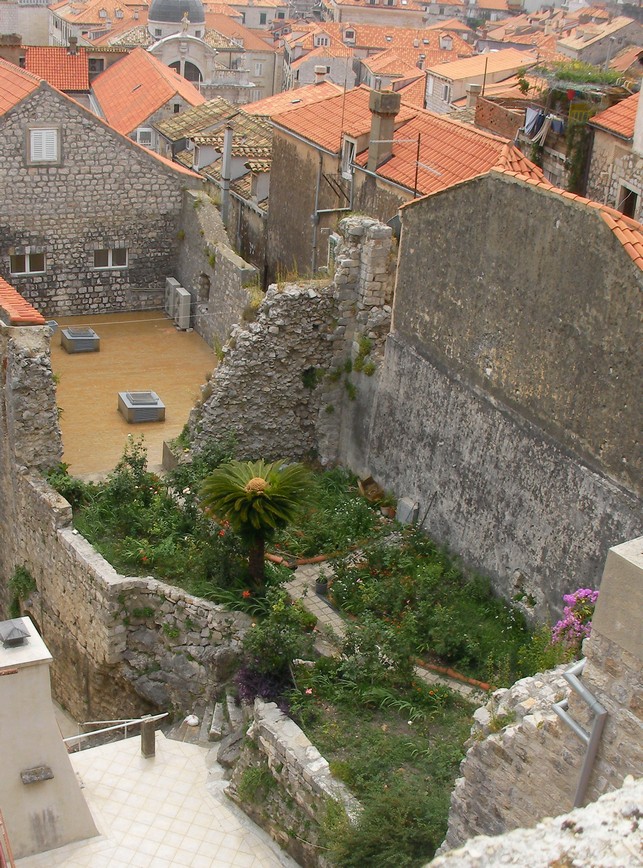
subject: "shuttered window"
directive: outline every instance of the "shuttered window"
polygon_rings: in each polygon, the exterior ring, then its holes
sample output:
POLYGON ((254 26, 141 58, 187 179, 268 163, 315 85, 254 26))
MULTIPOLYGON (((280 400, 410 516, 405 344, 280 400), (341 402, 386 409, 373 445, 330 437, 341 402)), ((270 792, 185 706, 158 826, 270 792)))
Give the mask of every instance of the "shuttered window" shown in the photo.
POLYGON ((56 129, 32 129, 30 132, 30 160, 32 163, 43 162, 57 162, 59 159, 59 131, 56 129))

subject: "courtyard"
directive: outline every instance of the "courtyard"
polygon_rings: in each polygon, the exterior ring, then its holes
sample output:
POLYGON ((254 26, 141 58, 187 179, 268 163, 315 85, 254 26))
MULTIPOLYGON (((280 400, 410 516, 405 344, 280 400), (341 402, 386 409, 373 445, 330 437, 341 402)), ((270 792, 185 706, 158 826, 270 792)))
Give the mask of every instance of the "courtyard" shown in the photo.
POLYGON ((59 328, 53 336, 51 344, 52 366, 57 379, 57 395, 64 450, 63 458, 74 475, 87 479, 111 471, 122 454, 128 435, 144 436, 151 469, 161 466, 163 442, 179 435, 199 395, 200 388, 216 364, 215 354, 197 333, 179 331, 162 311, 148 311, 94 316, 61 317, 57 320, 59 328), (150 390, 157 393, 167 408, 165 421, 129 424, 117 409, 119 391, 150 390), (61 344, 61 330, 68 326, 92 328, 100 337, 100 351, 68 354, 61 344))

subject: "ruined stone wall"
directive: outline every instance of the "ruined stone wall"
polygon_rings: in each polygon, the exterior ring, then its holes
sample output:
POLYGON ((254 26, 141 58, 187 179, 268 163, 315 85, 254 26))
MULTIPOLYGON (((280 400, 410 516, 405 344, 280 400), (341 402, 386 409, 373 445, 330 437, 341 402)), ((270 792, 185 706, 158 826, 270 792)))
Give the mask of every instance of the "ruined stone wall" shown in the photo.
POLYGON ((23 600, 23 610, 33 618, 53 656, 52 681, 54 696, 78 719, 123 717, 153 708, 191 710, 195 702, 205 702, 227 676, 249 619, 150 578, 121 577, 71 525, 71 506, 52 489, 40 473, 58 463, 62 454, 49 355, 49 329, 45 326, 16 327, 0 326, 0 357, 2 377, 0 399, 0 618, 8 617, 12 595, 8 586, 17 566, 26 569, 36 585, 27 600, 23 600))
MULTIPOLYGON (((208 439, 232 431, 236 436, 239 454, 269 458, 287 457, 296 459, 319 454, 326 463, 337 459, 342 441, 346 443, 345 452, 352 455, 351 442, 362 418, 368 419, 367 411, 378 376, 385 336, 390 324, 392 289, 391 229, 370 218, 351 218, 341 221, 339 229, 342 239, 335 256, 335 280, 298 285, 270 286, 253 323, 242 323, 234 328, 223 359, 204 394, 203 406, 193 412, 190 422, 192 438, 197 448, 208 439)), ((366 429, 357 437, 358 443, 367 433, 366 429)))
POLYGON ((480 128, 509 139, 513 141, 524 122, 524 110, 507 108, 483 97, 479 96, 476 101, 475 112, 475 124, 480 128))
POLYGON ((11 281, 18 291, 46 316, 161 308, 164 279, 176 271, 183 188, 201 186, 201 180, 169 167, 105 125, 73 101, 44 84, 12 110, 4 114, 0 122, 0 161, 5 168, 0 177, 0 197, 4 205, 0 219, 0 272, 11 281), (61 159, 58 165, 47 166, 29 165, 26 160, 26 138, 30 124, 50 125, 59 130, 61 159), (45 272, 10 276, 11 255, 28 252, 45 253, 45 272), (94 268, 94 250, 127 248, 129 262, 125 268, 94 268))
POLYGON ((361 807, 343 783, 332 776, 327 761, 296 724, 273 704, 257 699, 254 706, 254 717, 248 731, 246 741, 226 792, 249 816, 270 833, 273 838, 304 867, 330 868, 320 845, 320 826, 326 815, 329 801, 338 803, 352 821, 358 817, 361 807), (278 786, 268 786, 253 799, 249 798, 244 788, 244 778, 248 770, 264 769, 278 786), (290 834, 296 830, 299 834, 290 834))
MULTIPOLYGON (((518 827, 530 827, 544 817, 565 813, 573 806, 586 746, 554 712, 553 703, 567 697, 571 716, 589 732, 593 718, 583 700, 571 690, 561 674, 566 666, 554 671, 519 681, 509 690, 496 691, 490 702, 475 713, 470 745, 452 795, 448 831, 442 850, 458 847, 476 834, 497 835, 518 827)), ((590 639, 585 641, 586 662, 581 681, 608 712, 585 798, 590 802, 619 787, 627 776, 643 777, 643 690, 640 678, 643 649, 639 615, 643 608, 643 537, 612 549, 607 559, 590 639)))
POLYGON ((210 346, 222 345, 226 340, 233 325, 241 319, 244 310, 250 301, 248 285, 258 281, 258 270, 245 261, 230 248, 228 237, 216 204, 204 193, 196 191, 186 191, 179 241, 180 245, 176 277, 181 285, 191 293, 193 300, 192 304, 193 326, 210 346))

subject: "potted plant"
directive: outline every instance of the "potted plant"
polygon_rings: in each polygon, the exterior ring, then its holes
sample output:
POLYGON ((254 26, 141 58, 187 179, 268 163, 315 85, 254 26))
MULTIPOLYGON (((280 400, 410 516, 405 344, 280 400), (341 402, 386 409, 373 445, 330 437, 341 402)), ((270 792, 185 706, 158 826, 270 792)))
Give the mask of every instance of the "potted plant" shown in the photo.
POLYGON ((326 596, 328 592, 328 578, 324 572, 321 570, 317 577, 315 584, 315 592, 319 595, 326 596))

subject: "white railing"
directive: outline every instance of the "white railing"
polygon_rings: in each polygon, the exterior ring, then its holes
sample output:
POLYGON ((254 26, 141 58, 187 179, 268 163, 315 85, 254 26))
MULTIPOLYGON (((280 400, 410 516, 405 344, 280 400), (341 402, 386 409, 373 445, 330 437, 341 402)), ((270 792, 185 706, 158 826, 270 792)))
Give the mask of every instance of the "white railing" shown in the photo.
MULTIPOLYGON (((102 728, 85 732, 80 732, 76 735, 67 737, 62 740, 66 744, 75 743, 72 748, 81 749, 77 743, 84 739, 121 729, 124 731, 124 738, 127 738, 128 729, 137 725, 152 724, 161 719, 168 717, 168 712, 155 715, 148 715, 135 719, 121 719, 83 722, 78 726, 99 726, 102 728), (104 728, 103 724, 112 724, 104 728)), ((143 737, 144 733, 144 727, 142 726, 141 736, 143 737)))

